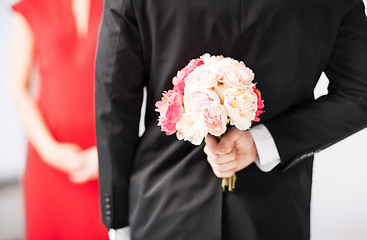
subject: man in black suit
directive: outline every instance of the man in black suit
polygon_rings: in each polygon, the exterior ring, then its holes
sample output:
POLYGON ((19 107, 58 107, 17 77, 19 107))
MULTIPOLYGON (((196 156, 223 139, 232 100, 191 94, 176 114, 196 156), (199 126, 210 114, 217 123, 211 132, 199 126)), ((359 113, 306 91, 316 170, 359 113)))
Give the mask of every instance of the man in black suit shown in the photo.
POLYGON ((115 229, 130 226, 132 239, 160 240, 165 239, 234 239, 309 239, 311 190, 313 157, 315 153, 365 127, 367 122, 367 23, 362 0, 304 0, 296 1, 248 0, 219 1, 195 0, 106 0, 96 63, 96 111, 97 141, 100 163, 100 182, 103 218, 106 227, 115 229), (154 105, 163 91, 172 88, 171 79, 191 59, 206 53, 228 56, 244 61, 255 72, 257 87, 261 90, 266 107, 260 123, 249 131, 232 130, 219 146, 209 135, 205 143, 197 147, 187 142, 177 140, 175 136, 166 136, 157 125, 157 115, 154 105), (314 100, 313 90, 322 72, 326 73, 330 81, 327 95, 314 100), (235 192, 222 192, 219 177, 231 175, 235 170, 238 177, 235 192), (138 137, 140 111, 144 87, 148 88, 144 136, 138 137))

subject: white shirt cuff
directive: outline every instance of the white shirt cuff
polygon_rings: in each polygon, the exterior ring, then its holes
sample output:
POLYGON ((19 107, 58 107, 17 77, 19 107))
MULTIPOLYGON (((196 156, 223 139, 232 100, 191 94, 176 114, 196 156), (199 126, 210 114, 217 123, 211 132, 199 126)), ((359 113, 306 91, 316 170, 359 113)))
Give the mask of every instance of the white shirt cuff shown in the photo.
POLYGON ((253 138, 258 152, 258 157, 255 162, 258 168, 264 172, 268 172, 272 170, 276 166, 280 163, 280 158, 279 153, 276 147, 274 140, 266 126, 262 124, 253 127, 249 129, 249 131, 253 138))
POLYGON ((115 229, 110 229, 108 235, 110 240, 130 240, 130 227, 123 227, 125 228, 115 229))

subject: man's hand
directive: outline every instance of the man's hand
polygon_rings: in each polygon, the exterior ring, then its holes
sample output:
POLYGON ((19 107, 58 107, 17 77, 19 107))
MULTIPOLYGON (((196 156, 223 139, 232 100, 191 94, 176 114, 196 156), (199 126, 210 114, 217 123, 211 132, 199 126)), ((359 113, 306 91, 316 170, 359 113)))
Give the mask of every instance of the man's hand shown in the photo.
POLYGON ((255 161, 258 155, 256 147, 253 139, 250 133, 247 131, 238 130, 237 128, 233 127, 230 131, 225 134, 219 143, 215 137, 211 135, 207 135, 205 139, 206 146, 204 147, 204 151, 207 155, 207 159, 212 168, 215 175, 219 178, 224 178, 231 177, 234 173, 243 169, 255 161))

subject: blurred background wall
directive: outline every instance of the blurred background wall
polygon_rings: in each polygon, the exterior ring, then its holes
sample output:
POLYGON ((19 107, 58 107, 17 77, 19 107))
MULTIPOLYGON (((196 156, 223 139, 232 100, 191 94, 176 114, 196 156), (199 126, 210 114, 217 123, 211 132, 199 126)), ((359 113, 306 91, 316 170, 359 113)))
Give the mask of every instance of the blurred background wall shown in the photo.
POLYGON ((0 37, 0 71, 1 75, 0 98, 1 115, 0 120, 0 181, 15 179, 23 170, 25 151, 24 136, 19 120, 17 117, 11 101, 9 88, 10 78, 9 80, 10 68, 11 34, 12 18, 11 11, 9 10, 11 3, 16 2, 13 0, 1 0, 0 3, 0 37))
POLYGON ((18 184, 24 168, 26 147, 24 134, 12 103, 10 96, 10 64, 11 40, 12 14, 10 10, 11 5, 16 0, 1 0, 0 3, 0 90, 0 240, 9 240, 22 239, 24 228, 24 214, 21 190, 18 184))
MULTIPOLYGON (((363 240, 367 238, 367 129, 365 129, 319 153, 315 158, 311 218, 311 240, 322 240, 326 239, 341 240, 363 240)), ((10 7, 14 0, 0 0, 0 77, 1 81, 0 92, 0 193, 0 240, 22 239, 24 228, 24 220, 22 196, 19 184, 25 164, 25 140, 24 135, 10 98, 9 87, 10 54, 12 17, 10 7)), ((315 91, 316 97, 327 93, 328 80, 323 75, 315 91)))

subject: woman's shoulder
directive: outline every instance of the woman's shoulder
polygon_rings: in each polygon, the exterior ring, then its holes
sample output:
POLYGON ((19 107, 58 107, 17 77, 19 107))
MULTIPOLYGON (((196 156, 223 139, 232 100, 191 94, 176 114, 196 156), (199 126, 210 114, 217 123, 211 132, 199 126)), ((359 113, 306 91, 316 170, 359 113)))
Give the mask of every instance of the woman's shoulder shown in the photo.
POLYGON ((35 10, 39 8, 43 5, 45 1, 41 0, 19 0, 11 6, 14 11, 18 11, 22 13, 22 11, 24 11, 35 10))
POLYGON ((60 1, 65 1, 63 0, 58 0, 54 1, 46 0, 19 0, 19 1, 12 5, 11 7, 13 11, 18 13, 22 15, 27 21, 30 26, 34 30, 44 23, 47 23, 50 18, 50 14, 57 9, 56 3, 60 1))
POLYGON ((12 10, 16 12, 20 12, 22 14, 30 14, 35 15, 32 17, 41 17, 45 14, 53 13, 54 12, 60 10, 61 7, 64 7, 61 5, 66 5, 68 0, 18 0, 16 3, 11 6, 12 10))

